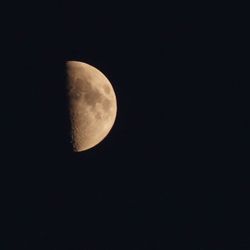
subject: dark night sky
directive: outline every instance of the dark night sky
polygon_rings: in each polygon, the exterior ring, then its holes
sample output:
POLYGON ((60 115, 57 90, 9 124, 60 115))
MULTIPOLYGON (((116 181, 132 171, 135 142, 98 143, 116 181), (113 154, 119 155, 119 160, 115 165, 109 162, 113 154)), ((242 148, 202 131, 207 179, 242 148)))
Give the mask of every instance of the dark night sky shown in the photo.
POLYGON ((55 1, 51 3, 9 4, 3 17, 4 27, 1 32, 2 51, 1 116, 1 219, 0 249, 94 249, 187 249, 226 249, 229 245, 238 249, 250 249, 249 212, 249 143, 250 139, 249 124, 249 59, 247 17, 243 6, 200 6, 147 3, 140 4, 116 3, 87 3, 83 1, 55 1), (117 120, 108 137, 96 147, 80 154, 72 154, 69 142, 69 126, 66 101, 64 64, 65 60, 79 60, 93 65, 102 71, 111 81, 116 92, 118 103, 117 120))

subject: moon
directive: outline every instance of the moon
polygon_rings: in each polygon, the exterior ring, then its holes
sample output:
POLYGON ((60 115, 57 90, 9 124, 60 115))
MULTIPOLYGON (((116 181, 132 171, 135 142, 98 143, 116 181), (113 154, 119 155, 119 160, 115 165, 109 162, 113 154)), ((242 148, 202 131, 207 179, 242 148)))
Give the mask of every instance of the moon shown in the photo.
POLYGON ((107 136, 114 124, 117 111, 117 104, 115 92, 110 82, 101 71, 90 65, 89 64, 77 61, 66 61, 67 82, 67 86, 69 106, 69 111, 71 127, 71 135, 73 151, 80 152, 91 148, 97 145, 107 136))

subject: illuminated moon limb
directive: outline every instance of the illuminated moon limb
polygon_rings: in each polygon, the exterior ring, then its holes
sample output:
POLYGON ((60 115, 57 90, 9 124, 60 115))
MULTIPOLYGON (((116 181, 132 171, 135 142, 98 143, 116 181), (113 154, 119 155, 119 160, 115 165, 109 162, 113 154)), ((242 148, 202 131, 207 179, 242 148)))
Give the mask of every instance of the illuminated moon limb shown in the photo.
POLYGON ((93 147, 102 141, 110 131, 115 121, 117 109, 117 103, 115 93, 111 84, 104 74, 94 67, 88 64, 76 61, 66 61, 67 76, 67 80, 69 103, 69 109, 71 125, 71 133, 73 150, 77 152, 83 151, 93 147))

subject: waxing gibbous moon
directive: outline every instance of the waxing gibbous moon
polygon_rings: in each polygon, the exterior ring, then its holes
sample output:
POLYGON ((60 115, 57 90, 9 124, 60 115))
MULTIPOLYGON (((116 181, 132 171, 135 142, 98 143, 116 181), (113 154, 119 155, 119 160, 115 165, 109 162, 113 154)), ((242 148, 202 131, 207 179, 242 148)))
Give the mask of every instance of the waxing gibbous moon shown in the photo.
POLYGON ((104 74, 94 67, 85 63, 77 61, 66 61, 67 81, 67 85, 69 104, 69 110, 71 126, 71 134, 73 150, 76 152, 84 151, 93 147, 102 141, 110 131, 115 121, 117 109, 117 105, 115 93, 111 84, 104 74))

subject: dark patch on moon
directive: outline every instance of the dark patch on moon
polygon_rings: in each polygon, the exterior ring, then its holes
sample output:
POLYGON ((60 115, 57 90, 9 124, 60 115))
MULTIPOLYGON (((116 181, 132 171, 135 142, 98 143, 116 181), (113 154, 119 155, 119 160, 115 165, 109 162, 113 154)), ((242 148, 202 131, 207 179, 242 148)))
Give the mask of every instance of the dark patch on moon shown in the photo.
POLYGON ((99 102, 101 103, 103 98, 103 96, 99 90, 95 89, 91 88, 93 89, 90 89, 86 94, 85 92, 84 98, 87 104, 93 106, 97 105, 95 104, 99 102))
POLYGON ((103 97, 99 90, 93 88, 91 83, 79 78, 77 78, 71 85, 70 83, 71 86, 69 90, 69 94, 73 101, 77 101, 83 98, 85 102, 89 105, 94 106, 97 102, 101 102, 103 97))
POLYGON ((101 119, 101 115, 100 112, 97 112, 95 115, 95 119, 101 119))
MULTIPOLYGON (((87 105, 91 106, 92 109, 96 106, 97 102, 101 104, 104 111, 107 112, 109 111, 112 105, 112 101, 105 97, 101 91, 93 87, 91 83, 79 78, 77 78, 73 83, 70 88, 69 94, 72 101, 78 102, 80 99, 84 99, 87 105)), ((111 90, 109 86, 103 86, 104 90, 106 93, 110 93, 111 90)), ((97 115, 98 119, 102 117, 99 115, 97 115)))

